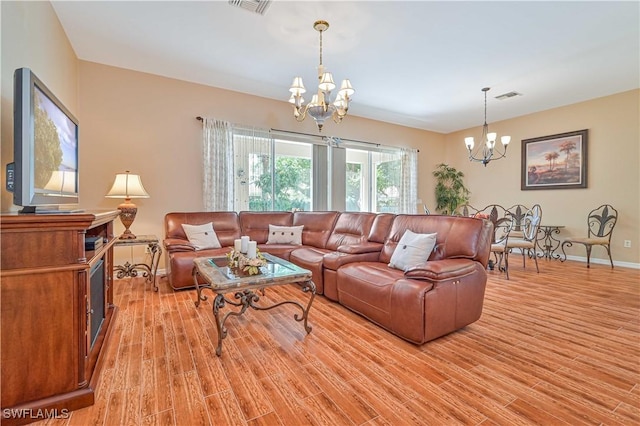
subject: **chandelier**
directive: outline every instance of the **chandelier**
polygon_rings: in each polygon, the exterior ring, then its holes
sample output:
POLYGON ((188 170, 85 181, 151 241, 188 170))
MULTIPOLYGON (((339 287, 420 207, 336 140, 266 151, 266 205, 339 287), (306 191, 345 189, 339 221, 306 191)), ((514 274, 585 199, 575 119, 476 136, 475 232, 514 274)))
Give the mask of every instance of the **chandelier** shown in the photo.
POLYGON ((510 136, 501 136, 502 152, 497 149, 496 144, 497 134, 489 132, 486 116, 487 116, 487 93, 490 89, 489 86, 482 89, 484 93, 484 121, 481 140, 482 142, 474 152, 474 137, 465 137, 465 144, 469 152, 469 160, 472 161, 481 162, 485 167, 492 160, 504 158, 511 138, 510 136))
POLYGON ((322 33, 330 27, 327 21, 319 20, 314 23, 313 28, 320 33, 320 41, 318 75, 319 84, 317 94, 314 94, 311 100, 307 105, 303 106, 305 101, 302 96, 306 91, 301 77, 295 77, 292 85, 289 90, 292 94, 289 100, 294 106, 294 117, 298 122, 302 122, 308 113, 315 121, 321 132, 326 119, 332 118, 334 122, 339 123, 346 116, 349 106, 351 100, 350 96, 355 92, 348 79, 343 80, 339 91, 334 101, 331 101, 331 92, 336 86, 331 73, 325 70, 322 61, 322 33))

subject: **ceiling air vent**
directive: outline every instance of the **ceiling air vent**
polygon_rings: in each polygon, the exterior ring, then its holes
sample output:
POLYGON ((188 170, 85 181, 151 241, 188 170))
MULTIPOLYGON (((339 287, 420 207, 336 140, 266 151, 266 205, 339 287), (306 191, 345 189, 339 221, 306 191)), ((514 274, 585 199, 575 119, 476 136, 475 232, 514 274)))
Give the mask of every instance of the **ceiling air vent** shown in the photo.
POLYGON ((262 15, 264 15, 267 9, 271 2, 271 0, 229 0, 229 5, 237 6, 243 9, 262 15))
POLYGON ((522 96, 522 94, 518 92, 513 91, 511 92, 505 93, 501 95, 494 97, 499 100, 503 100, 514 97, 518 96, 522 96))

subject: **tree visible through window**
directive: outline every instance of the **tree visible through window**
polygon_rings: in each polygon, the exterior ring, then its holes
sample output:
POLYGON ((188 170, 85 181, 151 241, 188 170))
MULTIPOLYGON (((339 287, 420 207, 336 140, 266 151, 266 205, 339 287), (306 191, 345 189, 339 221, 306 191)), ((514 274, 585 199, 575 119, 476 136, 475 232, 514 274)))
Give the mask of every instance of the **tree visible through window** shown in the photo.
POLYGON ((346 207, 347 211, 362 211, 362 164, 358 163, 346 163, 346 207))
POLYGON ((307 158, 285 157, 276 157, 275 178, 275 183, 273 195, 270 190, 272 184, 270 172, 263 173, 254 184, 261 189, 264 196, 260 199, 251 199, 250 206, 250 210, 269 210, 273 199, 273 209, 280 211, 290 211, 294 209, 303 210, 311 210, 311 160, 307 158))
POLYGON ((275 178, 274 193, 271 192, 273 182, 270 170, 264 171, 252 184, 261 190, 261 196, 250 196, 250 210, 255 211, 275 210, 280 211, 290 211, 294 209, 305 210, 311 210, 311 160, 307 158, 277 156, 276 158, 274 174, 275 178))
POLYGON ((396 160, 386 161, 376 164, 376 212, 397 212, 399 207, 399 193, 401 173, 401 160, 396 160))

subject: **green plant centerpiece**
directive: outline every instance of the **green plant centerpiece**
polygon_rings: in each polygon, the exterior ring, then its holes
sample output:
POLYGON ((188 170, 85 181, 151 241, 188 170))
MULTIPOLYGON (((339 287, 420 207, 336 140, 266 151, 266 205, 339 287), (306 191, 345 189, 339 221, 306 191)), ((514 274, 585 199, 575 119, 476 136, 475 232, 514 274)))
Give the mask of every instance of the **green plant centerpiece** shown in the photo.
POLYGON ((455 215, 458 207, 468 202, 470 191, 465 187, 463 179, 464 173, 444 163, 440 163, 432 174, 436 179, 435 195, 436 199, 436 210, 442 214, 449 215, 455 215))

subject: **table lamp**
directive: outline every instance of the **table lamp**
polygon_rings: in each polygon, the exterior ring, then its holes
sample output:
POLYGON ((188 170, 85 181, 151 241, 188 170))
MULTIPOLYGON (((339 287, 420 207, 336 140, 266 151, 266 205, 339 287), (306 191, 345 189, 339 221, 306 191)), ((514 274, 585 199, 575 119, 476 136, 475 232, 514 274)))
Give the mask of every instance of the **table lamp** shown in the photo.
POLYGON ((50 179, 45 186, 44 189, 47 190, 62 194, 67 192, 72 193, 76 193, 76 171, 64 171, 56 170, 53 171, 50 179))
POLYGON ((122 223, 125 227, 125 232, 118 238, 123 239, 135 239, 136 237, 129 229, 134 221, 137 212, 137 208, 135 204, 131 202, 131 198, 149 198, 149 195, 144 188, 139 175, 131 174, 128 170, 125 173, 117 174, 112 187, 105 197, 110 198, 124 198, 124 202, 118 206, 120 213, 120 218, 122 223))

